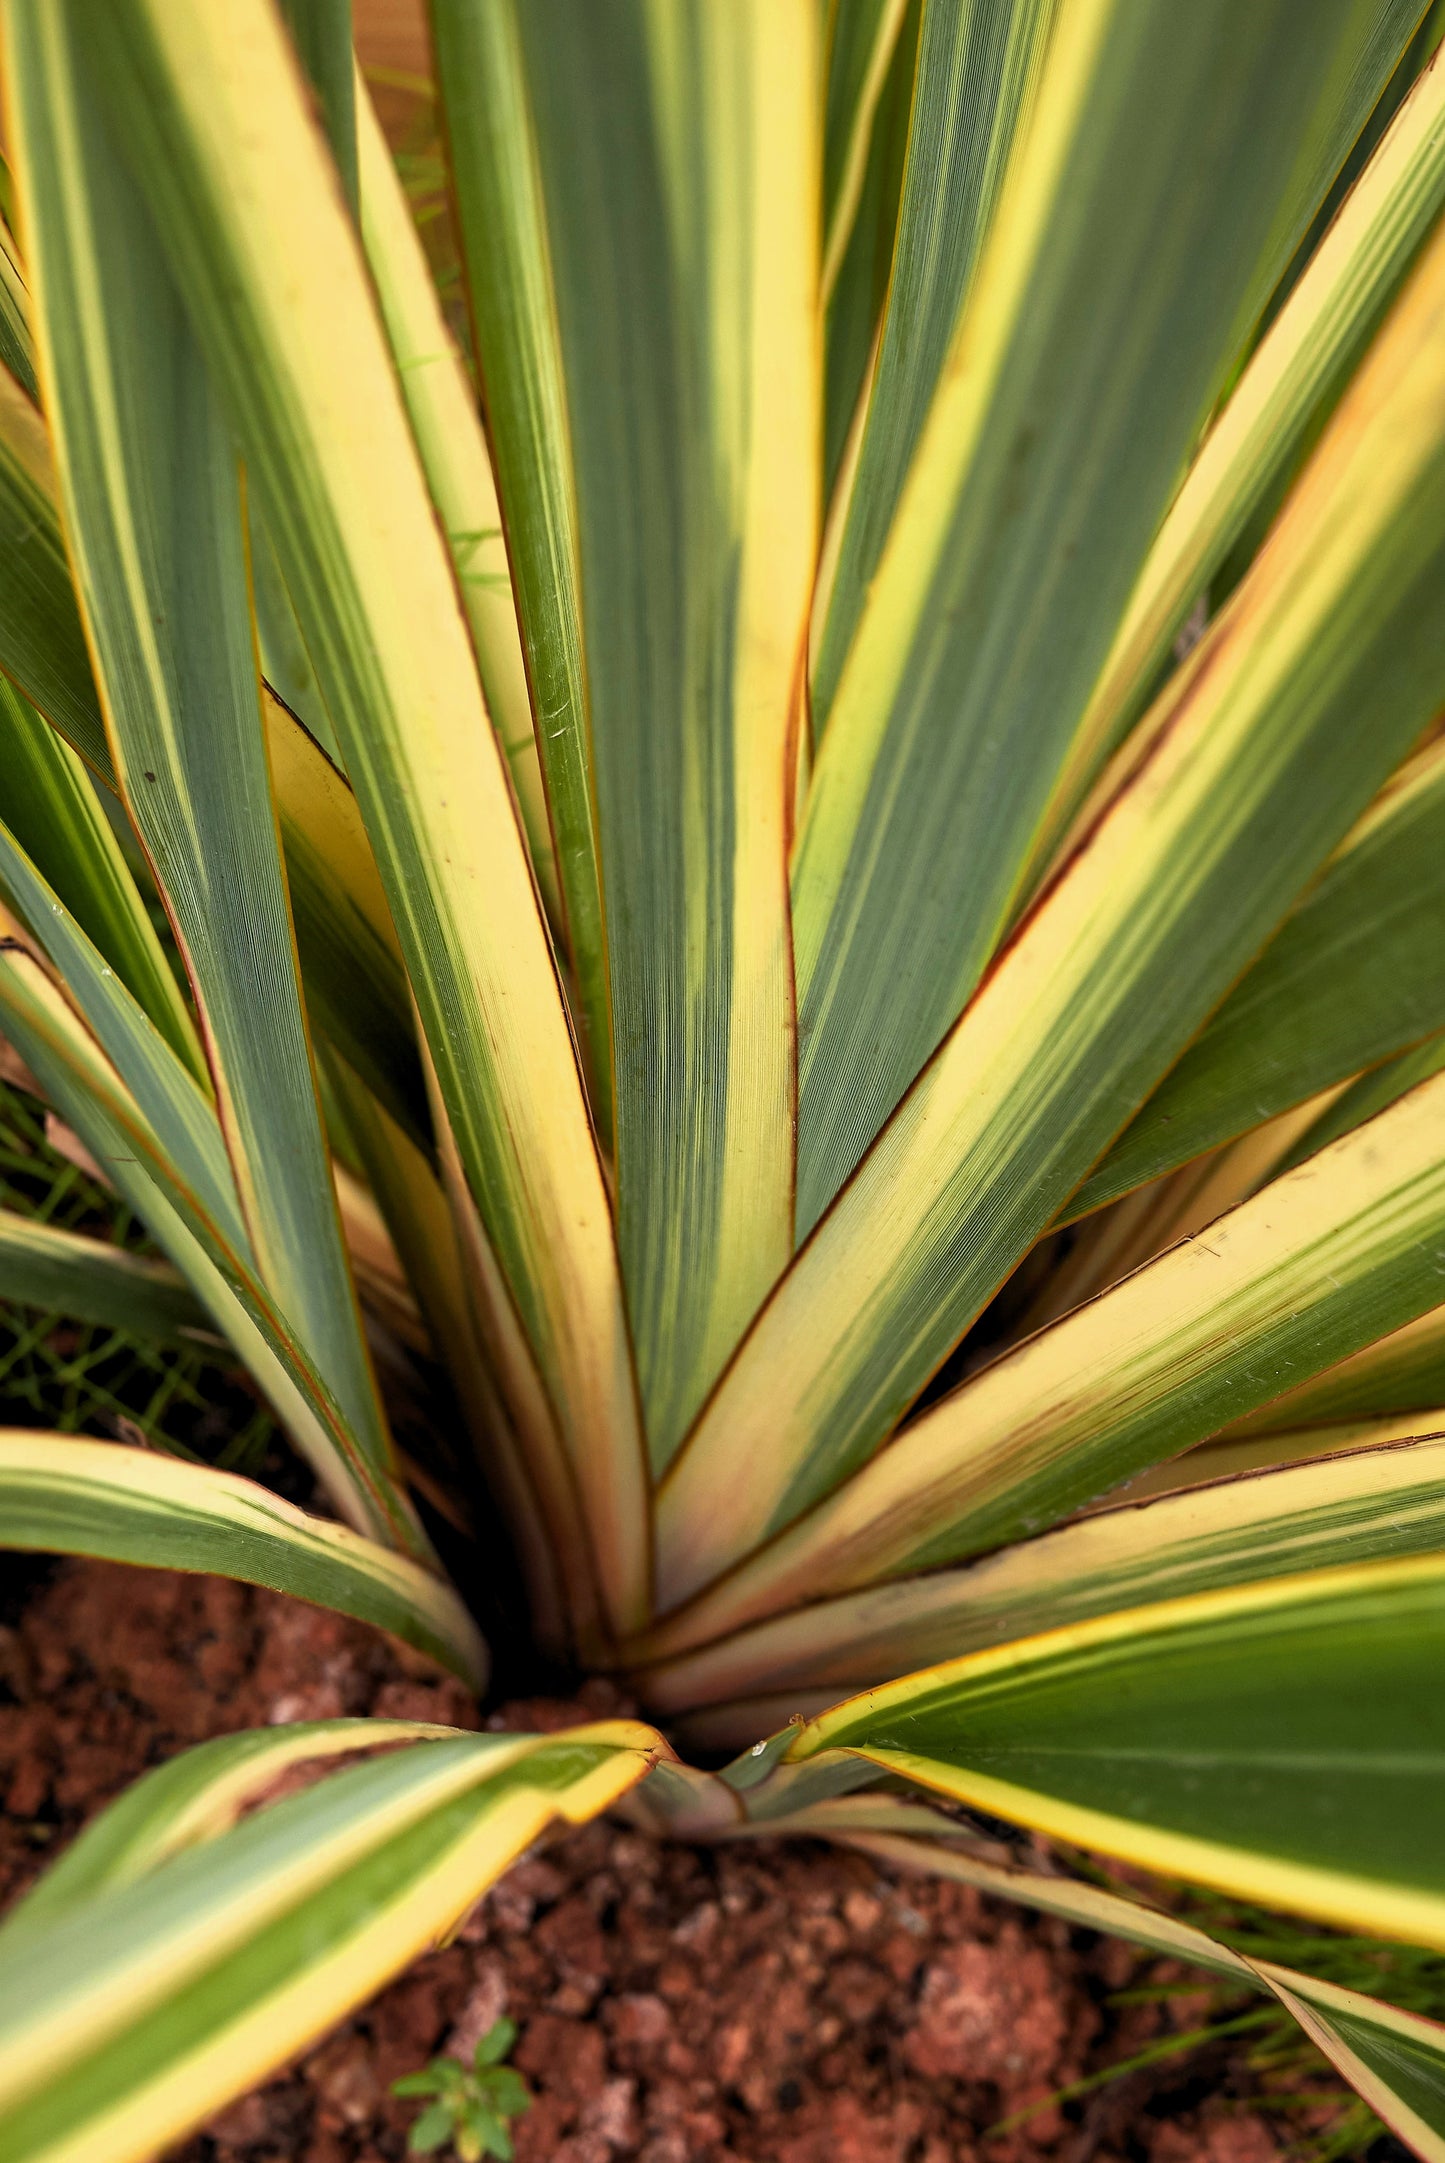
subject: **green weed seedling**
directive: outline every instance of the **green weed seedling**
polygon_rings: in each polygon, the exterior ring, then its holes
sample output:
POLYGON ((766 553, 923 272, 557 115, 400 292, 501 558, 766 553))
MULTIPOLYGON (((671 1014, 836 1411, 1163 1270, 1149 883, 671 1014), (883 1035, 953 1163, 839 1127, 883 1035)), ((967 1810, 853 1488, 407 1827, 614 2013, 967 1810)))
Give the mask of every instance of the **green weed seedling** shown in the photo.
POLYGON ((513 2152, 509 2123, 530 2107, 531 2096, 519 2073, 502 2062, 517 2039, 515 2023, 499 2018, 476 2045, 470 2067, 455 2057, 438 2054, 428 2065, 393 2082, 391 2092, 398 2097, 425 2096, 433 2099, 411 2127, 407 2148, 414 2154, 431 2154, 450 2144, 463 2163, 477 2163, 485 2155, 510 2163, 513 2152))

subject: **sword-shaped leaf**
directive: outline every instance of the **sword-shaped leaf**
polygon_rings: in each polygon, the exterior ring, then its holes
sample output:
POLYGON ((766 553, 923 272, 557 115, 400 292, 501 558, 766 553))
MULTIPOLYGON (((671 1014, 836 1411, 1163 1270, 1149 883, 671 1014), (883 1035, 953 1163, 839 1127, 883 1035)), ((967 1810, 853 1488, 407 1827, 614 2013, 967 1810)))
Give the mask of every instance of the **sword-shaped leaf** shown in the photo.
POLYGON ((248 1478, 117 1444, 3 1430, 0 1434, 0 1543, 9 1548, 93 1556, 128 1564, 220 1574, 287 1593, 386 1629, 433 1657, 480 1690, 488 1664, 480 1635, 457 1594, 431 1571, 346 1528, 308 1515, 248 1478))
MULTIPOLYGON (((712 1635, 754 1614, 961 1558, 1033 1532, 1224 1427, 1227 1422, 1438 1304, 1445 1243, 1445 1077, 1436 1077, 1377 1119, 984 1370, 925 1413, 857 1475, 697 1603, 689 1628, 712 1635)), ((1294 1404, 1288 1426, 1309 1417, 1294 1404)))
POLYGON ((0 666, 99 776, 112 784, 111 761, 80 624, 55 502, 51 454, 45 424, 32 401, 9 374, 0 369, 0 666))
MULTIPOLYGON (((838 676, 793 866, 799 1014, 799 1233, 817 1221, 974 990, 1011 911, 1053 783, 1197 428, 1314 202, 1306 177, 1332 174, 1341 115, 1378 61, 1377 90, 1415 23, 1416 7, 1340 0, 1313 11, 1307 40, 1288 0, 1212 0, 1179 13, 1120 0, 1066 0, 1049 42, 1032 118, 1022 134, 889 531, 838 676)), ((979 13, 943 7, 939 16, 957 25, 979 13)))
POLYGON ((29 298, 18 248, 10 227, 0 218, 0 366, 14 378, 30 398, 38 402, 39 395, 29 317, 29 298))
POLYGON ((783 1762, 805 1763, 822 1751, 848 1749, 901 1776, 1059 1838, 1269 1905, 1379 1935, 1445 1947, 1445 1824, 1436 1804, 1445 1719, 1431 1680, 1445 1647, 1445 1559, 1438 1555, 1300 1575, 1107 1615, 962 1658, 851 1699, 798 1730, 783 1762))
POLYGON ((498 734, 521 814, 534 870, 553 922, 564 924, 555 862, 497 494, 476 401, 441 308, 403 190, 365 85, 358 77, 356 92, 358 148, 361 170, 361 232, 420 455, 438 514, 445 526, 490 715, 498 734))
MULTIPOLYGON (((477 334, 509 533, 540 527, 556 480, 574 499, 577 600, 608 953, 619 1235, 653 1464, 668 1462, 698 1404, 791 1250, 792 1006, 785 865, 790 733, 797 711, 817 524, 820 375, 817 254, 818 74, 815 0, 700 0, 664 9, 604 0, 583 9, 531 0, 517 8, 459 6, 438 12, 439 56, 471 272, 481 279, 477 334), (537 417, 507 394, 535 292, 567 416, 562 437, 536 443, 537 417), (485 147, 509 143, 539 181, 535 222, 489 215, 485 147), (516 316, 499 391, 492 388, 498 311, 516 316), (559 439, 571 462, 554 476, 559 439)), ((543 734, 577 722, 538 699, 543 734)), ((533 588, 518 571, 524 624, 533 588)))
POLYGON ((97 83, 149 203, 260 499, 374 849, 463 1164, 548 1388, 593 1519, 606 1527, 607 1600, 615 1624, 636 1623, 646 1605, 643 1470, 633 1376, 607 1199, 549 945, 453 579, 356 239, 306 111, 285 42, 265 0, 179 10, 159 0, 76 1, 97 83))
POLYGON ((7 1209, 0 1209, 0 1299, 51 1313, 56 1313, 160 1342, 209 1339, 215 1335, 213 1321, 174 1269, 126 1250, 7 1209))
POLYGON ((834 0, 828 32, 823 141, 823 243, 821 281, 825 305, 833 292, 858 218, 876 120, 908 11, 909 0, 834 0))
POLYGON ((1360 1076, 1350 1087, 1338 1092, 1271 1169, 1269 1177, 1278 1176, 1378 1113, 1445 1066, 1445 1031, 1360 1076))
POLYGON ((3 820, 17 843, 53 890, 53 899, 73 915, 192 1075, 209 1091, 209 1077, 191 1017, 112 828, 77 755, 7 679, 0 682, 0 751, 4 764, 3 820))
MULTIPOLYGON (((387 906, 353 798, 342 777, 301 725, 268 695, 266 702, 270 755, 308 1001, 349 1060, 417 1139, 430 1140, 424 1085, 417 1063, 409 997, 387 906)), ((62 542, 48 440, 29 400, 10 397, 0 374, 0 666, 112 791, 116 781, 62 542)))
POLYGON ((96 666, 116 778, 159 881, 198 1002, 223 1131, 256 1265, 373 1464, 389 1468, 392 1454, 345 1255, 318 1108, 268 763, 249 596, 243 502, 232 441, 143 202, 115 149, 86 65, 84 38, 71 10, 16 3, 6 15, 9 92, 26 217, 38 347, 77 585, 96 666))
MULTIPOLYGON (((594 1092, 594 1116, 605 1149, 613 1142, 613 1053, 579 588, 579 536, 559 322, 529 96, 518 30, 509 7, 468 4, 435 11, 432 28, 467 295, 484 393, 512 583, 529 679, 536 745, 547 797, 566 932, 594 1092)), ((494 537, 479 531, 476 550, 486 550, 494 537)))
POLYGON ((1141 716, 1186 619, 1247 527, 1274 508, 1291 473, 1347 382, 1445 199, 1445 62, 1437 56, 1415 83, 1216 419, 1153 542, 1059 778, 1035 858, 1040 867, 1055 847, 1100 765, 1141 716))
MULTIPOLYGON (((814 599, 814 629, 830 580, 841 530, 848 489, 844 455, 856 456, 870 369, 876 360, 878 337, 892 271, 916 67, 922 0, 911 0, 893 40, 891 59, 868 124, 865 161, 856 206, 849 221, 846 247, 831 278, 824 278, 824 493, 832 502, 814 599)), ((873 13, 873 0, 861 0, 851 12, 855 20, 873 13)), ((834 61, 844 11, 840 9, 835 26, 834 61)), ((830 98, 834 78, 830 61, 830 98)))
MULTIPOLYGON (((543 1738, 461 1735, 415 1741, 372 1762, 345 1769, 130 1877, 121 1872, 54 1904, 43 1931, 26 1923, 23 1905, 0 1939, 0 2092, 6 2163, 27 2163, 63 2153, 74 2163, 139 2163, 284 2061, 455 1923, 509 1862, 555 1818, 584 1822, 636 1783, 663 1747, 649 1729, 622 1721, 543 1738)), ((230 1756, 205 1768, 220 1780, 234 1779, 242 1738, 229 1738, 230 1756)), ((396 1723, 377 1722, 377 1741, 396 1741, 396 1723)), ((177 1801, 173 1789, 156 1797, 167 1821, 177 1801)))
MULTIPOLYGON (((1353 1451, 1314 1462, 1221 1480, 1140 1502, 1129 1501, 972 1563, 810 1604, 640 1672, 647 1707, 659 1717, 758 1693, 861 1688, 949 1658, 1119 1609, 1341 1563, 1429 1552, 1445 1545, 1445 1440, 1433 1438, 1353 1451)), ((655 1632, 657 1648, 688 1634, 686 1617, 655 1632)))
POLYGON ((1277 1396, 1224 1431, 1230 1435, 1266 1434, 1359 1419, 1420 1412, 1445 1403, 1445 1305, 1435 1308, 1301 1385, 1277 1396))
POLYGON ((1445 561, 1445 353, 1438 327, 1445 296, 1445 235, 1436 235, 1249 574, 1165 692, 1170 719, 1088 843, 1026 921, 758 1319, 663 1488, 659 1522, 669 1600, 681 1596, 797 1514, 876 1449, 967 1327, 1167 1070, 1421 732, 1445 692, 1445 621, 1432 604, 1445 561))
POLYGON ((956 321, 987 235, 1013 143, 1030 110, 1059 0, 986 0, 979 6, 953 7, 934 2, 923 7, 896 238, 879 352, 857 458, 848 480, 849 499, 812 664, 813 723, 821 739, 846 659, 937 385, 956 321))
POLYGON ((1439 962, 1445 939, 1445 742, 1433 746, 1371 808, 1280 931, 1068 1204, 1065 1217, 1077 1218, 1445 1027, 1445 973, 1439 962))
POLYGON ((345 197, 353 215, 357 214, 360 190, 356 69, 352 46, 352 0, 279 0, 301 66, 315 98, 345 197))

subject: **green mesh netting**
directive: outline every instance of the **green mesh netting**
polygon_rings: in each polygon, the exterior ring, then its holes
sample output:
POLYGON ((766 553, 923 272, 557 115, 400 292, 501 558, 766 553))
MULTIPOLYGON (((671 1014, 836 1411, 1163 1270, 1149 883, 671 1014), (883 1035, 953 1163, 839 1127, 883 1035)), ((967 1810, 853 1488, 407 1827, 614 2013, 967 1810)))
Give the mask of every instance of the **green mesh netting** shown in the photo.
MULTIPOLYGON (((135 1440, 230 1469, 259 1471, 276 1429, 241 1375, 195 1347, 156 1346, 122 1331, 0 1301, 0 1424, 35 1426, 135 1440)), ((0 1080, 0 1206, 149 1255, 157 1252, 129 1206, 50 1144, 43 1105, 16 1086, 0 1080)))

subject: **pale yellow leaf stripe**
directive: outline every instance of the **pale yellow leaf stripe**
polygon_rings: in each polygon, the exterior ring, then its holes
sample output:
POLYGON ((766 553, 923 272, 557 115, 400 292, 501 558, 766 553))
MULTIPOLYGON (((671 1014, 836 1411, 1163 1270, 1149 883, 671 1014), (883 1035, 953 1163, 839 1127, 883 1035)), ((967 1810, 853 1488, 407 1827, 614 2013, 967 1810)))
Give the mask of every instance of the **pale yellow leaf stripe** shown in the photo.
POLYGON ((1392 723, 1407 743, 1429 713, 1438 621, 1426 607, 1445 544, 1445 449, 1441 421, 1445 237, 1437 235, 1245 583, 1165 693, 1172 722, 1085 849, 1023 927, 763 1309, 663 1486, 659 1503, 659 1597, 665 1607, 689 1595, 875 1449, 1038 1233, 1185 1041, 1191 1000, 1209 1003, 1201 972, 1218 969, 1221 993, 1290 899, 1281 868, 1295 849, 1293 878, 1309 876, 1306 834, 1324 857, 1390 769, 1392 723), (1357 702, 1377 700, 1367 730, 1357 702))
MULTIPOLYGON (((1285 456, 1295 449, 1311 413, 1388 298, 1445 197, 1445 58, 1437 54, 1411 90, 1206 438, 1150 550, 1061 772, 1036 852, 1036 866, 1070 845, 1059 836, 1099 763, 1140 711, 1175 634, 1285 456)), ((1081 831, 1095 807, 1091 799, 1070 831, 1081 831)))
POLYGON ((441 309, 409 209, 364 78, 357 68, 355 94, 361 232, 422 464, 449 543, 490 715, 496 727, 522 818, 534 871, 553 923, 565 924, 530 706, 530 700, 495 483, 475 397, 441 309))
POLYGON ((854 229, 866 173, 874 120, 908 5, 908 0, 880 0, 875 31, 862 82, 859 86, 824 241, 820 289, 824 308, 832 294, 854 229))
MULTIPOLYGON (((1142 1662, 1151 1654, 1242 1627, 1288 1656, 1290 1633, 1307 1629, 1312 1618, 1374 1607, 1374 1619, 1413 1600, 1433 1616, 1441 1594, 1442 1562, 1438 1553, 1416 1559, 1308 1572, 1274 1581, 1166 1601, 1142 1611, 1113 1613, 965 1656, 853 1697, 794 1729, 782 1763, 799 1764, 838 1748, 850 1749, 894 1775, 1073 1845, 1110 1854, 1166 1876, 1181 1876, 1262 1905, 1317 1917, 1338 1927, 1445 1948, 1445 1891, 1389 1874, 1396 1857, 1380 1850, 1380 1871, 1311 1862, 1280 1849, 1245 1847, 1148 1819, 1150 1802, 1141 1796, 1138 1819, 1027 1787, 970 1766, 868 1738, 868 1730, 904 1729, 912 1706, 956 1701, 960 1752, 966 1759, 969 1697, 986 1707, 995 1682, 1004 1696, 1015 1678, 1108 1662, 1115 1648, 1142 1662)), ((1435 1761, 1434 1736, 1423 1727, 1410 1754, 1410 1770, 1424 1776, 1435 1761)), ((1247 1744, 1239 1753, 1241 1769, 1258 1757, 1247 1744)), ((1399 1772, 1398 1751, 1388 1769, 1399 1772)))
MULTIPOLYGON (((137 1884, 116 1886, 58 1912, 48 1935, 83 1940, 90 1926, 107 1931, 99 1974, 78 1962, 62 1989, 49 1971, 39 2005, 8 2020, 0 2083, 12 2163, 139 2163, 270 2071, 447 1931, 515 1856, 557 1816, 578 1824, 597 1814, 643 1777, 662 1745, 650 1729, 616 1721, 551 1737, 498 1738, 457 1734, 418 1740, 393 1758, 346 1771, 188 1855, 172 1856, 137 1884), (114 1942, 126 1916, 140 1903, 155 1920, 148 1938, 132 1928, 123 1947, 114 1942), (183 1883, 193 1912, 177 1912, 183 1883)), ((45 1943, 23 1930, 11 1955, 43 1960, 45 1943)))

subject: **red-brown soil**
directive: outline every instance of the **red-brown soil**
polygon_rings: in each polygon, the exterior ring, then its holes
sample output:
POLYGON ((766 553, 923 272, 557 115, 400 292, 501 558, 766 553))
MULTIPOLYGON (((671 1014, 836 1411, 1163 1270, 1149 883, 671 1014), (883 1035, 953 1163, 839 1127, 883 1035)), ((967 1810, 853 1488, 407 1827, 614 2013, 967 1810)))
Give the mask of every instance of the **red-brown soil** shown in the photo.
MULTIPOLYGON (((889 1875, 863 1856, 802 1842, 707 1848, 660 1844, 605 1821, 556 1839, 520 1861, 466 1922, 456 1943, 429 1956, 271 2083, 232 2105, 176 2153, 176 2163, 367 2163, 400 2158, 417 2106, 391 2100, 387 2085, 443 2048, 463 2053, 503 2013, 521 2030, 513 2057, 537 2098, 516 2128, 517 2163, 1021 2163, 1272 2163, 1301 2129, 1275 2112, 1242 2058, 1218 2043, 1127 2076, 1068 2106, 1039 2109, 1016 2131, 989 2137, 996 2121, 1170 2033, 1200 2024, 1205 1997, 1117 2006, 1113 1993, 1180 1974, 1123 1946, 993 1903, 963 1887, 889 1875)), ((69 1562, 42 1576, 0 1635, 0 1901, 11 1899, 84 1822, 139 1771, 202 1738, 244 1726, 367 1711, 478 1725, 478 1710, 457 1684, 387 1637, 295 1602, 218 1580, 69 1562)), ((538 1726, 609 1712, 616 1702, 594 1685, 581 1705, 519 1704, 491 1716, 491 1725, 538 1726)))

